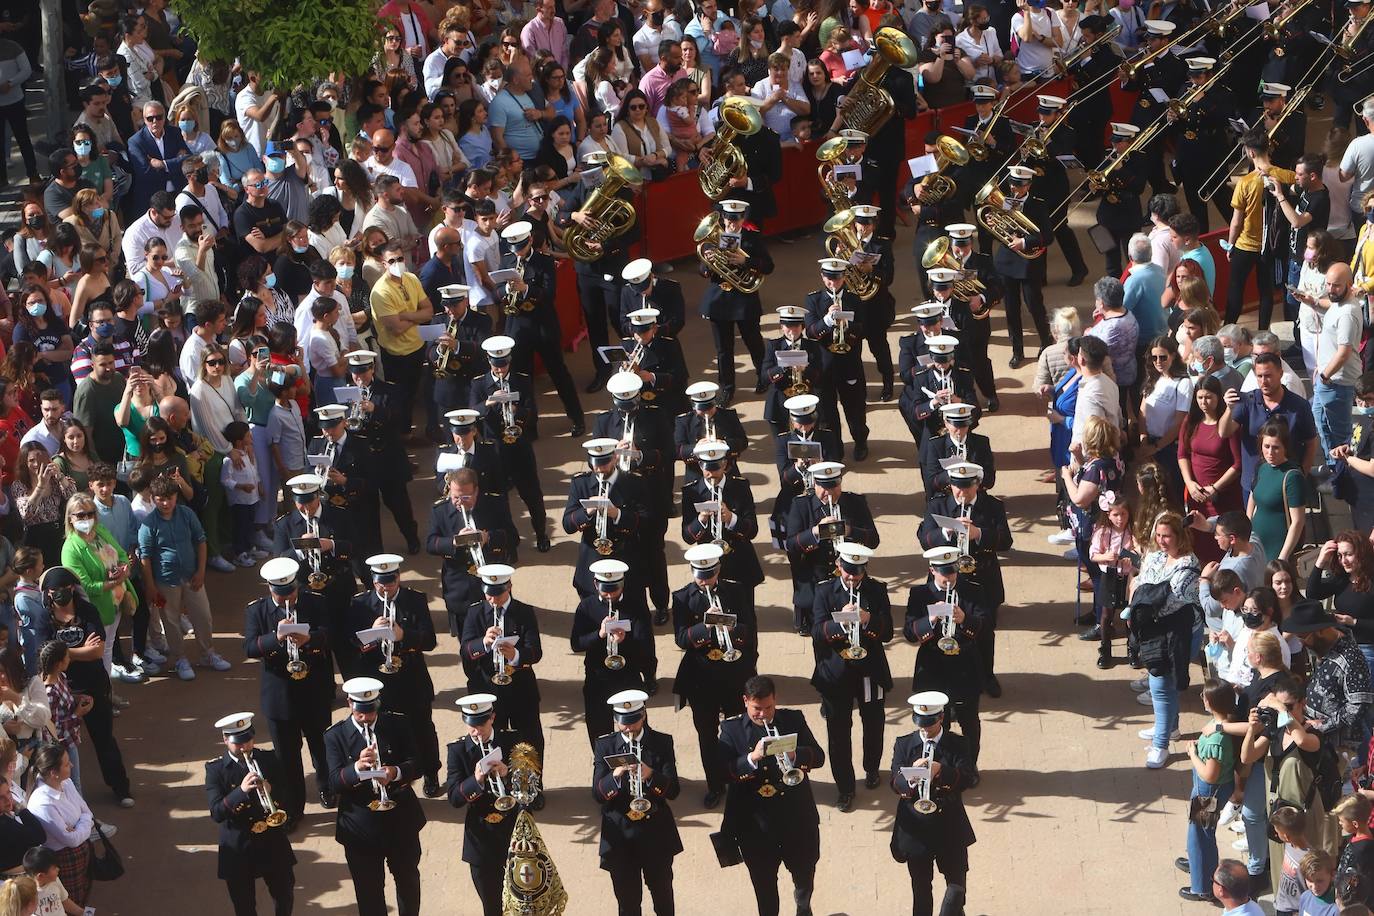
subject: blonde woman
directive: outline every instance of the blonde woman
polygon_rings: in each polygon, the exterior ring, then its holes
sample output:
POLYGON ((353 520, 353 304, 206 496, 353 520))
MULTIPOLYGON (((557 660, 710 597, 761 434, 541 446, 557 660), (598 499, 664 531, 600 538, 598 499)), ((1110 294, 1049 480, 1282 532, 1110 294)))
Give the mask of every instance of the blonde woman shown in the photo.
POLYGON ((98 519, 98 510, 90 493, 76 493, 67 502, 64 515, 66 536, 62 548, 62 565, 76 576, 87 598, 97 611, 104 630, 103 661, 107 675, 111 670, 113 649, 120 618, 120 609, 126 599, 130 599, 129 614, 136 602, 130 590, 129 579, 134 566, 118 540, 98 519))
POLYGON ((1354 256, 1351 261, 1351 267, 1354 277, 1353 291, 1355 295, 1368 298, 1374 291, 1374 190, 1366 193, 1361 200, 1361 205, 1365 218, 1360 225, 1356 241, 1354 256))
POLYGON ((72 205, 72 214, 63 220, 74 227, 83 245, 96 245, 108 255, 111 269, 122 257, 121 243, 123 234, 116 212, 106 206, 105 201, 96 190, 87 188, 76 193, 72 205))

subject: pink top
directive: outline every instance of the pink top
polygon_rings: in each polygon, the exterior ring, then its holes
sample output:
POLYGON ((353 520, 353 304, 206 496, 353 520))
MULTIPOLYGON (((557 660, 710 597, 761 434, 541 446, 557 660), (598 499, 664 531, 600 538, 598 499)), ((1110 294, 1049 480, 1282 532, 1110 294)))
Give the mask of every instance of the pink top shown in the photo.
POLYGON ((1124 531, 1117 531, 1108 523, 1105 512, 1101 519, 1094 527, 1091 537, 1089 552, 1091 557, 1114 552, 1118 554, 1128 551, 1138 551, 1133 534, 1129 528, 1124 531))

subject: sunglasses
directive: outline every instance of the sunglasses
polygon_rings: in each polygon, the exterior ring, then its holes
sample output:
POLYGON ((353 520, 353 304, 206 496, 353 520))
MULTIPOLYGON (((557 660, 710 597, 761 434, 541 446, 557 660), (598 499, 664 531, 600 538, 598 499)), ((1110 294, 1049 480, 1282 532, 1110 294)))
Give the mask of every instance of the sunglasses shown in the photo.
POLYGON ((226 361, 221 358, 216 358, 212 359, 206 360, 205 365, 209 367, 217 367, 224 366, 226 361))
POLYGON ((502 41, 502 46, 506 48, 515 48, 519 47, 518 43, 514 42, 506 42, 502 41))
POLYGON ((394 147, 392 146, 384 146, 374 145, 374 152, 379 153, 390 153, 394 147))
POLYGON ((145 121, 149 123, 153 123, 161 121, 164 119, 164 115, 153 115, 145 116, 145 121))
POLYGON ((256 189, 261 190, 269 187, 269 183, 265 178, 256 182, 250 184, 247 186, 256 189))
POLYGON ((647 110, 648 105, 644 104, 631 104, 627 109, 631 111, 642 110, 647 110))
POLYGON ((91 519, 95 517, 95 512, 75 512, 70 516, 74 519, 78 520, 91 519))
POLYGON ((1169 354, 1151 354, 1150 358, 1152 362, 1161 362, 1166 361, 1170 358, 1169 354))

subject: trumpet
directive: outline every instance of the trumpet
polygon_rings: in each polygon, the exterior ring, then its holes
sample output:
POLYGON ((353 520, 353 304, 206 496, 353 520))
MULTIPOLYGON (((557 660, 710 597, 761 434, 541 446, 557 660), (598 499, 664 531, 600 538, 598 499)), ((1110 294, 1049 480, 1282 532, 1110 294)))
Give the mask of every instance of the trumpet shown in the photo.
MULTIPOLYGON (((515 404, 507 400, 503 400, 500 406, 503 426, 502 442, 508 445, 516 443, 520 438, 523 432, 523 428, 516 420, 515 404)), ((500 388, 503 396, 509 396, 511 391, 507 377, 501 377, 500 382, 500 388)))
MULTIPOLYGON (((499 773, 491 772, 488 781, 494 797, 493 806, 497 811, 504 812, 511 810, 517 804, 517 799, 507 792, 504 780, 499 773)), ((492 752, 495 746, 494 742, 484 742, 479 739, 478 745, 484 757, 492 752)))
MULTIPOLYGON (((373 785, 376 796, 368 805, 369 809, 373 811, 390 811, 397 805, 390 797, 386 786, 373 777, 373 785)), ((369 724, 363 726, 365 743, 373 750, 376 757, 376 767, 381 768, 380 750, 375 732, 375 727, 369 724)))
POLYGON ((629 805, 628 817, 632 820, 638 821, 647 817, 652 806, 651 801, 644 796, 643 778, 641 773, 642 761, 642 740, 633 737, 630 743, 632 751, 636 759, 636 765, 629 770, 629 785, 632 798, 629 805))
MULTIPOLYGON (((828 511, 827 519, 822 520, 838 523, 842 523, 843 521, 841 509, 838 501, 827 498, 823 502, 828 511)), ((837 541, 843 539, 844 535, 843 525, 841 526, 835 534, 831 536, 831 539, 837 541)))
MULTIPOLYGON (((811 387, 804 377, 804 369, 795 366, 788 369, 788 383, 784 389, 785 397, 790 397, 810 393, 811 387)), ((802 341, 799 339, 788 344, 788 350, 802 350, 802 341)))
MULTIPOLYGON (((923 251, 921 265, 923 269, 943 268, 958 271, 959 275, 953 286, 953 295, 959 298, 968 299, 985 294, 985 286, 977 277, 976 271, 964 269, 951 250, 951 242, 947 236, 942 236, 929 243, 923 251)), ((973 317, 986 317, 987 311, 981 314, 973 317)))
POLYGON ((921 181, 921 186, 916 195, 917 202, 924 205, 936 204, 953 196, 957 190, 957 183, 942 171, 950 165, 963 166, 970 160, 970 154, 964 145, 952 137, 942 134, 937 140, 935 153, 936 171, 924 177, 921 181))
MULTIPOLYGON (((479 568, 486 564, 483 548, 480 542, 468 546, 470 560, 468 570, 469 575, 476 575, 479 568)), ((464 530, 477 530, 472 514, 461 502, 458 507, 464 530)))
MULTIPOLYGON (((960 554, 958 565, 959 572, 970 575, 975 573, 977 568, 976 559, 969 553, 970 537, 967 526, 962 524, 957 535, 957 543, 960 554)), ((967 523, 971 518, 971 506, 964 504, 960 506, 959 518, 967 523)))
MULTIPOLYGON (((785 785, 792 787, 799 785, 804 779, 804 772, 790 763, 786 753, 780 753, 774 756, 776 763, 781 773, 781 778, 785 785)), ((770 723, 765 728, 767 735, 774 737, 780 737, 780 731, 770 723)))
POLYGON ((437 379, 444 379, 457 375, 457 368, 452 364, 457 348, 459 325, 459 319, 453 317, 446 325, 445 334, 454 340, 454 345, 451 347, 442 343, 436 345, 433 367, 433 376, 437 379))
POLYGON ((713 201, 721 200, 729 191, 733 180, 747 177, 747 164, 741 151, 733 142, 736 137, 746 137, 757 133, 763 125, 763 120, 756 106, 748 99, 741 97, 732 97, 721 101, 719 108, 720 123, 712 145, 709 160, 700 170, 699 179, 703 192, 713 201))
POLYGON ((951 606, 951 613, 942 620, 942 635, 937 642, 938 648, 946 655, 954 656, 959 654, 960 650, 956 635, 957 629, 952 612, 957 597, 955 588, 953 584, 945 586, 945 602, 951 606))
MULTIPOLYGON (((849 323, 846 319, 837 318, 833 327, 831 343, 827 345, 827 349, 833 354, 842 354, 849 353, 852 347, 847 338, 849 323)), ((832 303, 839 305, 843 311, 841 300, 842 296, 841 291, 831 291, 832 303)))
MULTIPOLYGON (((493 684, 500 686, 506 686, 512 683, 512 676, 508 673, 506 657, 498 646, 494 651, 494 672, 491 679, 493 684)), ((504 623, 504 611, 500 608, 494 608, 494 615, 495 625, 501 638, 505 636, 504 623)))
POLYGON ((617 457, 618 470, 623 473, 630 473, 634 467, 633 453, 634 449, 634 420, 632 416, 626 419, 622 439, 630 443, 630 447, 617 457))
MULTIPOLYGON (((508 282, 505 293, 502 299, 502 313, 507 316, 513 316, 522 311, 528 312, 533 310, 535 304, 530 298, 520 299, 520 294, 514 289, 512 284, 508 282)), ((515 268, 519 281, 523 282, 524 278, 527 258, 517 257, 515 268)))
MULTIPOLYGON (((594 549, 601 557, 610 556, 614 550, 614 545, 609 536, 609 516, 606 508, 599 508, 596 513, 595 526, 596 535, 592 545, 594 549)), ((598 481, 597 499, 609 499, 609 480, 605 477, 600 477, 598 481)))
POLYGON ((981 189, 975 197, 976 220, 1011 251, 1026 259, 1033 259, 1039 255, 1040 249, 1016 249, 1011 246, 1019 238, 1039 237, 1039 228, 1023 212, 1010 206, 1002 191, 992 181, 981 189))
MULTIPOLYGON (((318 548, 310 548, 305 551, 306 558, 310 571, 307 576, 307 588, 312 591, 321 592, 329 585, 330 577, 323 569, 323 552, 318 548)), ((309 517, 306 523, 306 537, 318 540, 320 536, 318 520, 314 517, 309 517)))
MULTIPOLYGON (((301 650, 294 640, 288 639, 287 644, 288 662, 285 669, 292 680, 301 680, 309 675, 309 667, 301 658, 301 650)), ((296 609, 293 604, 286 609, 286 616, 283 622, 290 624, 298 623, 296 609)))
POLYGON ((720 215, 713 211, 702 219, 694 232, 697 254, 709 272, 717 277, 721 288, 726 291, 735 290, 747 294, 756 293, 764 282, 764 275, 755 268, 741 268, 731 264, 719 247, 722 231, 720 215))
POLYGON ((583 204, 579 211, 595 221, 591 227, 575 223, 564 232, 564 246, 572 257, 583 262, 595 261, 602 256, 602 246, 607 242, 629 231, 638 220, 634 205, 616 196, 623 187, 637 189, 644 183, 639 171, 628 159, 610 152, 605 166, 606 175, 602 183, 583 204))
MULTIPOLYGON (((618 644, 613 633, 608 630, 606 638, 606 648, 607 654, 603 663, 606 668, 613 671, 618 671, 624 668, 626 664, 626 659, 619 651, 618 644)), ((607 597, 606 601, 607 607, 607 617, 612 620, 619 620, 619 614, 611 598, 607 597)))
POLYGON ((909 69, 917 63, 918 53, 913 41, 899 29, 888 27, 879 30, 874 37, 875 53, 848 94, 842 113, 845 128, 860 130, 873 137, 893 115, 896 107, 890 94, 881 84, 888 69, 895 65, 903 69, 909 69))
POLYGON ((837 136, 824 142, 817 148, 816 157, 820 164, 817 170, 818 177, 824 196, 836 212, 848 209, 852 203, 848 187, 840 180, 835 177, 835 166, 842 164, 851 164, 847 155, 849 143, 845 137, 837 136))
MULTIPOLYGON (((731 662, 738 660, 743 655, 732 643, 729 627, 721 625, 713 627, 715 638, 722 648, 713 648, 707 652, 709 660, 731 662)), ((720 603, 713 587, 707 586, 705 590, 708 602, 707 613, 725 613, 720 603)))
POLYGON ((358 399, 350 404, 346 421, 348 430, 352 432, 359 432, 366 422, 366 418, 362 410, 362 403, 370 400, 370 385, 360 388, 360 395, 358 399))
MULTIPOLYGON (((918 791, 918 799, 912 804, 918 814, 929 815, 938 810, 938 804, 931 799, 932 777, 928 775, 921 779, 920 787, 918 791)), ((928 739, 923 740, 922 758, 926 760, 928 772, 933 761, 932 757, 934 750, 934 742, 928 739)))
POLYGON ((257 777, 259 781, 254 793, 258 802, 264 813, 264 818, 254 822, 251 826, 251 831, 255 834, 263 833, 268 829, 278 827, 284 824, 288 819, 287 813, 277 807, 266 787, 261 768, 250 752, 244 752, 241 759, 251 774, 257 777))
MULTIPOLYGON (((857 661, 866 658, 868 652, 861 644, 862 634, 860 621, 856 619, 853 623, 843 625, 848 635, 848 645, 840 651, 841 657, 848 661, 857 661)), ((857 611, 862 611, 861 595, 856 587, 850 586, 848 590, 848 604, 854 606, 857 611)))
POLYGON ((712 499, 716 504, 717 508, 712 514, 710 525, 712 537, 712 543, 721 548, 724 555, 732 552, 732 548, 724 536, 723 512, 724 508, 723 499, 723 480, 718 483, 707 478, 708 487, 712 499))
MULTIPOLYGON (((389 636, 382 640, 382 646, 384 661, 379 667, 379 671, 384 674, 391 675, 397 673, 403 665, 403 659, 395 655, 395 647, 394 640, 389 636)), ((383 615, 387 622, 388 627, 394 627, 396 618, 395 606, 393 601, 383 598, 383 615)))
MULTIPOLYGON (((853 211, 845 208, 832 216, 824 224, 823 231, 827 236, 824 243, 827 253, 832 257, 850 261, 855 252, 863 249, 863 244, 858 237, 853 211)), ((880 282, 876 273, 860 271, 852 262, 845 270, 846 287, 862 300, 866 301, 872 299, 880 289, 880 282)))

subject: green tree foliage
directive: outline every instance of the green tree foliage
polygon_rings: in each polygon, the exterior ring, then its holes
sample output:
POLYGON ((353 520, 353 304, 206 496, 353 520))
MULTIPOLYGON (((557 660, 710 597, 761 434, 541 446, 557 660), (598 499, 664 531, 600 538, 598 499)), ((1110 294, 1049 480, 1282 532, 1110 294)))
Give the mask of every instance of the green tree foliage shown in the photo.
POLYGON ((353 75, 365 72, 380 42, 375 0, 173 0, 172 5, 184 26, 197 41, 203 59, 230 61, 240 60, 244 69, 259 71, 266 86, 289 89, 337 71, 353 75))

